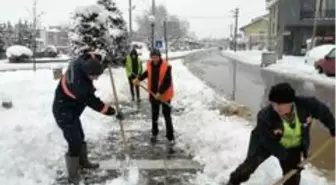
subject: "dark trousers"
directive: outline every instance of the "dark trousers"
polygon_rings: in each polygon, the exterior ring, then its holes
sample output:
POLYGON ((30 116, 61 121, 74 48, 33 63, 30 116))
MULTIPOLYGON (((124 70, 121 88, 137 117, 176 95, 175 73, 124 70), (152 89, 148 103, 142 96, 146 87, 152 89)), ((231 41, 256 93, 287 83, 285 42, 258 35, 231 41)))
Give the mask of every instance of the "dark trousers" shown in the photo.
MULTIPOLYGON (((158 126, 158 122, 160 107, 162 104, 162 112, 165 120, 166 128, 166 136, 169 141, 174 140, 174 130, 171 117, 171 107, 164 103, 162 103, 159 101, 151 99, 150 102, 151 102, 152 112, 152 134, 153 136, 157 136, 159 132, 158 126)), ((170 102, 171 101, 167 102, 169 104, 170 102)))
MULTIPOLYGON (((243 163, 238 166, 235 171, 231 173, 230 178, 230 182, 234 185, 239 185, 244 182, 248 181, 248 178, 249 180, 251 174, 257 169, 259 165, 263 162, 270 156, 269 154, 261 155, 260 154, 256 156, 250 156, 245 159, 243 163)), ((280 165, 283 171, 283 174, 285 174, 293 169, 295 169, 297 166, 301 161, 301 149, 299 148, 292 148, 294 149, 289 149, 287 150, 288 154, 287 159, 282 161, 280 161, 280 165)), ((283 184, 286 185, 299 185, 301 177, 300 172, 299 172, 294 175, 288 180, 283 184)))
POLYGON ((77 119, 75 119, 73 123, 63 123, 62 120, 58 120, 57 122, 63 133, 63 135, 68 144, 68 155, 72 157, 78 157, 80 153, 82 147, 85 142, 85 137, 80 120, 79 118, 77 119))
POLYGON ((135 86, 132 81, 135 77, 132 77, 132 76, 128 78, 129 80, 130 90, 132 97, 133 100, 134 98, 134 89, 135 87, 137 99, 140 99, 140 93, 139 86, 135 86))

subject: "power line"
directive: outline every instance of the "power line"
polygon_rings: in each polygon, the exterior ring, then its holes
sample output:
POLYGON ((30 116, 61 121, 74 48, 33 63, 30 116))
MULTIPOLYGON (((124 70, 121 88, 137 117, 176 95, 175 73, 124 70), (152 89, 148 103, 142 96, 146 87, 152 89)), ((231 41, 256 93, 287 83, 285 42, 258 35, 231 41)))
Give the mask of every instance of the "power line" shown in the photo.
POLYGON ((180 17, 192 19, 225 19, 232 18, 232 16, 201 16, 185 15, 177 15, 175 16, 180 17))

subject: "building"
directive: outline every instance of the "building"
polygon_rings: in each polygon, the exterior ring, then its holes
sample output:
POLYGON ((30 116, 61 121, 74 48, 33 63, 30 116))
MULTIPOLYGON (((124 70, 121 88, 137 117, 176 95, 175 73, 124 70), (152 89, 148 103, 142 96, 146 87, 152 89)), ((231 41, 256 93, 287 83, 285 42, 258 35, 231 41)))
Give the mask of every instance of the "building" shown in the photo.
POLYGON ((324 43, 335 43, 335 0, 266 0, 266 7, 269 11, 268 38, 269 42, 268 43, 270 49, 275 49, 280 57, 282 54, 299 55, 303 55, 302 51, 307 48, 307 40, 311 39, 313 35, 315 13, 317 13, 316 26, 316 36, 320 42, 317 45, 324 43), (317 7, 316 2, 321 2, 317 7))
POLYGON ((266 47, 267 43, 268 30, 269 14, 265 15, 252 19, 250 23, 240 28, 240 30, 244 33, 244 37, 247 49, 261 49, 266 47))
POLYGON ((68 35, 69 31, 67 29, 60 27, 56 26, 54 27, 44 28, 40 30, 39 31, 40 39, 38 39, 43 41, 44 48, 45 46, 51 45, 55 46, 58 50, 65 51, 68 49, 69 49, 69 39, 68 35))

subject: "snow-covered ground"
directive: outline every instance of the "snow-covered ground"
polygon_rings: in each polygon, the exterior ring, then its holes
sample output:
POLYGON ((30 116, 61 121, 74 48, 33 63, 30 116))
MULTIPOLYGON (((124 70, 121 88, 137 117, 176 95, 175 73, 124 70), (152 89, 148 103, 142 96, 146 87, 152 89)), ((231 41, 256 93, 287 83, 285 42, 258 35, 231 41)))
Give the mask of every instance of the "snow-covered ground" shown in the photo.
POLYGON ((235 52, 231 50, 226 50, 222 51, 222 53, 223 55, 237 60, 237 61, 251 64, 256 65, 260 65, 261 63, 261 59, 262 53, 263 51, 256 50, 246 51, 239 51, 235 52))
MULTIPOLYGON (((7 110, 0 108, 1 125, 0 134, 0 184, 13 185, 23 184, 28 185, 48 185, 52 183, 56 175, 56 169, 64 168, 63 155, 67 146, 61 132, 56 125, 51 112, 51 106, 54 95, 54 90, 58 82, 53 79, 51 70, 39 70, 35 73, 31 71, 21 71, 0 73, 0 97, 13 100, 14 108, 7 110)), ((180 59, 170 62, 173 66, 174 81, 176 92, 176 96, 172 105, 176 107, 184 107, 184 113, 173 117, 176 131, 180 136, 178 140, 178 145, 195 156, 195 160, 199 161, 205 168, 203 173, 198 174, 195 185, 219 185, 239 163, 243 161, 246 153, 250 130, 248 122, 238 118, 221 116, 218 110, 213 110, 214 103, 218 103, 225 100, 218 97, 215 92, 188 71, 180 59)), ((103 116, 87 108, 81 118, 87 139, 98 145, 111 130, 118 130, 118 124, 114 118, 103 116)), ((270 158, 255 173, 247 185, 267 185, 274 181, 281 176, 280 168, 275 158, 270 158)), ((128 100, 128 84, 123 67, 114 70, 119 97, 122 102, 128 100)), ((111 89, 108 75, 104 74, 96 83, 97 93, 104 101, 112 101, 111 89)), ((314 169, 308 168, 303 173, 301 185, 324 185, 328 184, 324 178, 318 176, 314 169)), ((124 185, 120 179, 106 183, 106 185, 124 185)), ((143 120, 135 120, 138 128, 143 127, 143 120)))
MULTIPOLYGON (((335 79, 331 77, 327 77, 327 76, 323 74, 319 74, 312 64, 305 63, 305 57, 283 56, 283 59, 276 62, 276 64, 272 64, 262 70, 268 70, 281 75, 289 76, 296 79, 300 79, 304 81, 310 81, 314 83, 321 84, 330 87, 335 87, 335 79)), ((228 57, 235 59, 240 62, 248 63, 254 65, 261 65, 261 59, 262 51, 237 51, 236 53, 233 51, 223 51, 222 54, 228 57)))

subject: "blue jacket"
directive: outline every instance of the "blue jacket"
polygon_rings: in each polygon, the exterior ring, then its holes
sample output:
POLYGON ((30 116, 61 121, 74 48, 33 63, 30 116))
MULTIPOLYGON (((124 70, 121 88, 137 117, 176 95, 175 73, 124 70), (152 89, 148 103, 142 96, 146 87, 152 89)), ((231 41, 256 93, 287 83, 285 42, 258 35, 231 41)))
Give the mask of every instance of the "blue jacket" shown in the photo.
POLYGON ((113 108, 103 103, 100 99, 95 96, 95 89, 92 80, 83 72, 82 67, 83 61, 85 60, 84 57, 80 57, 68 66, 69 67, 64 75, 61 79, 55 91, 55 95, 53 105, 53 112, 56 119, 60 119, 67 122, 71 122, 75 119, 80 117, 86 106, 88 106, 96 111, 106 115, 112 115, 116 112, 113 108))

